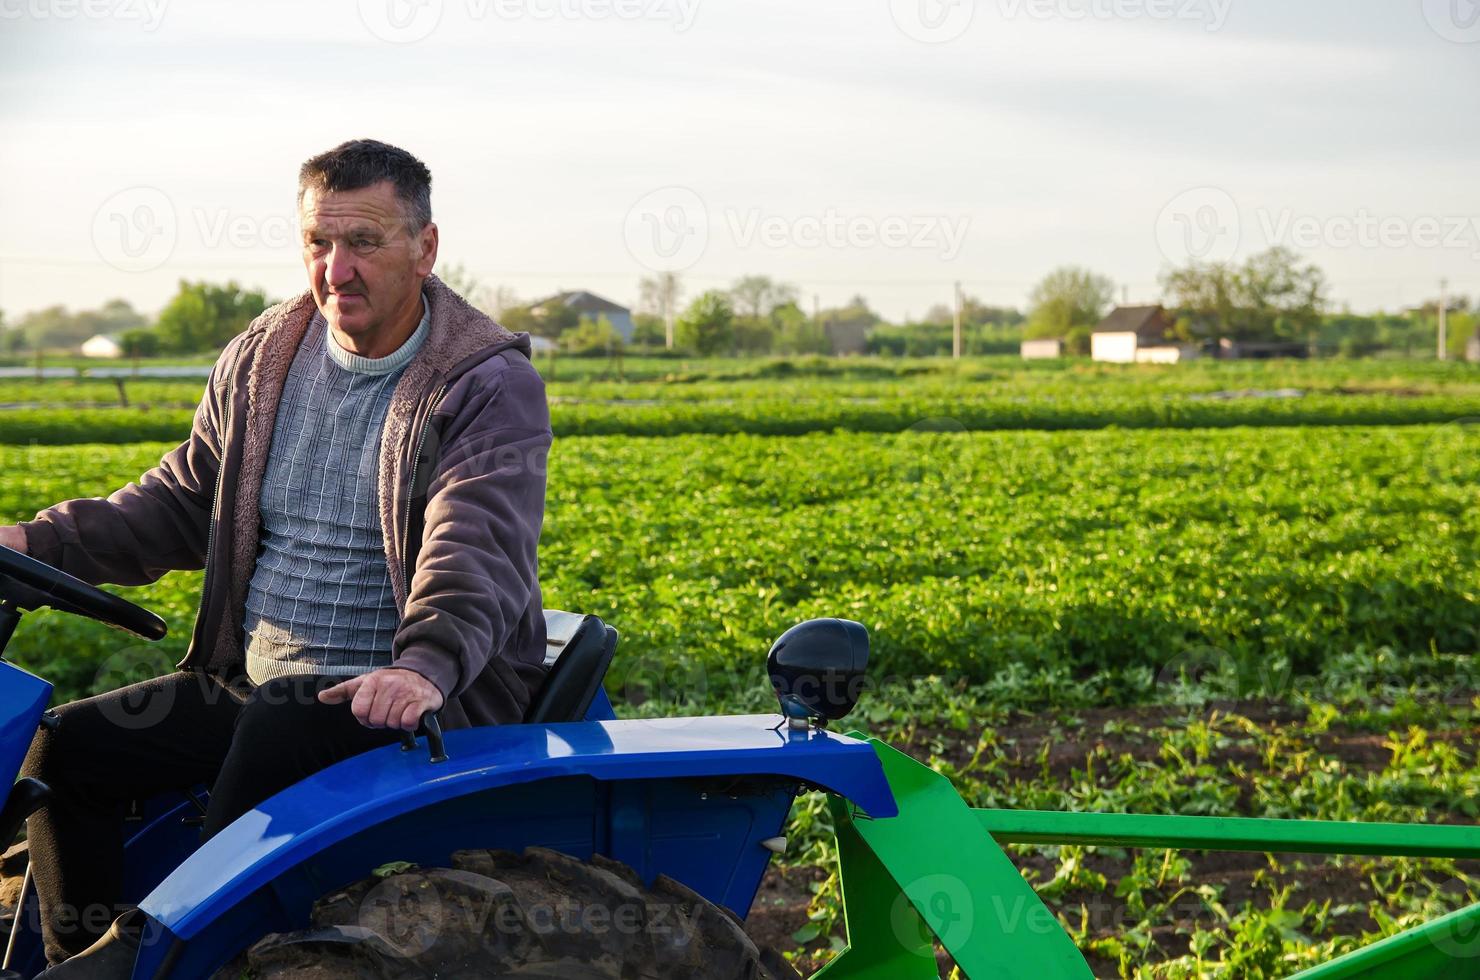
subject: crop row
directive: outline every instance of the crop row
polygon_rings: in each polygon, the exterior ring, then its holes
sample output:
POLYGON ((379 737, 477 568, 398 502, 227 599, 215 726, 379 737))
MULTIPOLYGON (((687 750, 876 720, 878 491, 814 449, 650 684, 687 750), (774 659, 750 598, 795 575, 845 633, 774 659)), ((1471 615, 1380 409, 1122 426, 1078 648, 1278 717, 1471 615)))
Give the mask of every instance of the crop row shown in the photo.
MULTIPOLYGON (((1417 425, 1480 420, 1480 396, 1435 395, 1408 398, 1374 394, 1322 395, 1295 398, 1215 400, 1188 396, 1018 397, 762 398, 732 398, 701 401, 555 400, 550 411, 556 436, 797 435, 822 432, 897 433, 911 431, 1075 430, 1114 427, 1144 429, 1317 426, 1417 425)), ((59 445, 176 440, 188 433, 193 412, 183 408, 44 408, 0 410, 0 445, 59 445)))

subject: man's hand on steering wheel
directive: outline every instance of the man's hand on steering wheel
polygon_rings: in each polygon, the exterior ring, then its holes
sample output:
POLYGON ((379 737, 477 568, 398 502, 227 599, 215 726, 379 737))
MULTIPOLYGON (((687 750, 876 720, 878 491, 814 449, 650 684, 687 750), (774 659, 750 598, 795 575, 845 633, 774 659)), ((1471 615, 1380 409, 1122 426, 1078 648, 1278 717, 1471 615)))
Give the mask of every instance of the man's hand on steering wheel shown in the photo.
POLYGON ((353 714, 362 725, 373 728, 391 728, 414 732, 425 712, 439 710, 445 701, 439 689, 422 675, 410 669, 390 667, 376 670, 346 680, 319 693, 318 698, 322 703, 335 704, 350 701, 353 714))

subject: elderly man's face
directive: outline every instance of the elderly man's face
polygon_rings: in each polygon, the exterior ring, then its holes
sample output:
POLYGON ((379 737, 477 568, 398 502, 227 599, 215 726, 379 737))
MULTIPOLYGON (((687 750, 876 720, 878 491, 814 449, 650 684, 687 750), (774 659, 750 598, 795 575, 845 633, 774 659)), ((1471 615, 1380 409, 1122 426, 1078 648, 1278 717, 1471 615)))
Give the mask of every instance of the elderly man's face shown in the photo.
POLYGON ((415 323, 420 316, 420 287, 436 261, 437 231, 433 223, 416 232, 407 228, 406 211, 390 180, 357 190, 333 192, 308 188, 303 195, 300 210, 304 261, 314 299, 333 329, 352 342, 355 352, 367 356, 383 356, 395 349, 381 349, 399 325, 415 323))

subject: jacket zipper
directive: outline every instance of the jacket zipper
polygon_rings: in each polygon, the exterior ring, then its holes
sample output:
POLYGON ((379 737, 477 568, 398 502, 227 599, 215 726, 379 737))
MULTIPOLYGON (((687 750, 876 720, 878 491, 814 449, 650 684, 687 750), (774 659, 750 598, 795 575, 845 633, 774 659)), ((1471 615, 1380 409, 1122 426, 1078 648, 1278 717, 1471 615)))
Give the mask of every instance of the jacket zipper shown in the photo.
POLYGON ((443 383, 434 392, 416 444, 409 476, 407 506, 402 529, 403 553, 402 559, 403 569, 403 608, 409 602, 410 582, 412 576, 411 559, 411 544, 409 540, 409 528, 412 510, 412 501, 416 486, 417 472, 432 417, 446 392, 447 384, 443 383))
MULTIPOLYGON (((212 583, 212 559, 216 518, 219 502, 219 494, 223 479, 227 452, 227 446, 232 420, 232 399, 235 374, 244 344, 238 347, 233 359, 228 376, 225 396, 226 412, 224 423, 220 437, 220 458, 218 462, 218 472, 214 483, 210 515, 208 519, 208 530, 207 547, 205 555, 205 573, 201 588, 200 611, 202 616, 207 614, 206 600, 209 596, 209 588, 212 583)), ((210 638, 203 638, 203 642, 210 642, 210 638)), ((211 658, 207 656, 208 664, 211 658)))

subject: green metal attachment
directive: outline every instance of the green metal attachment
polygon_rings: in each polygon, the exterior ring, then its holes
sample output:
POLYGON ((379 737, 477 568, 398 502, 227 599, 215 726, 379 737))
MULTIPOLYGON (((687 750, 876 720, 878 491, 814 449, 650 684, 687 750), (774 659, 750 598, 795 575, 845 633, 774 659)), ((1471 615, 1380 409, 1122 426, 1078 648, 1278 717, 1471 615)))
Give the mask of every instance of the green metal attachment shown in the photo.
POLYGON ((1468 858, 1480 858, 1480 827, 1461 826, 1194 816, 975 809, 980 825, 1000 843, 1035 843, 1216 850, 1468 858))
POLYGON ((1291 980, 1435 980, 1463 980, 1480 976, 1480 903, 1456 911, 1420 926, 1396 934, 1369 946, 1355 950, 1337 959, 1294 975, 1291 980))
POLYGON ((839 857, 849 946, 814 976, 815 980, 910 980, 938 977, 930 935, 934 934, 968 977, 1010 980, 1082 980, 1093 977, 1079 951, 1056 918, 981 825, 946 778, 876 739, 867 739, 874 745, 899 806, 899 817, 875 820, 854 812, 843 800, 830 801, 839 839, 839 857))
MULTIPOLYGON (((854 732, 874 746, 899 807, 899 816, 873 820, 839 798, 828 800, 836 828, 848 947, 814 975, 814 980, 933 980, 937 975, 932 935, 971 980, 1051 980, 1092 977, 1085 960, 1058 921, 1000 848, 1005 843, 1073 844, 1211 850, 1480 858, 1480 827, 1152 815, 970 809, 947 779, 882 742, 854 732)), ((1475 904, 1298 974, 1298 980, 1459 980, 1480 977, 1480 904, 1475 904)))

